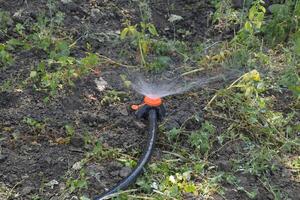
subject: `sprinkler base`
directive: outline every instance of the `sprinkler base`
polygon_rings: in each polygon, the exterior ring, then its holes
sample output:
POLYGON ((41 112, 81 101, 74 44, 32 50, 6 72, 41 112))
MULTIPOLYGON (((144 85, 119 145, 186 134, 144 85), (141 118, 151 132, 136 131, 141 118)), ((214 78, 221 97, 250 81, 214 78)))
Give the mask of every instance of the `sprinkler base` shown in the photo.
POLYGON ((148 114, 151 109, 155 109, 156 110, 157 118, 158 120, 162 120, 165 116, 166 114, 166 110, 163 104, 159 105, 161 106, 156 107, 152 107, 145 104, 143 106, 142 104, 139 108, 135 113, 136 116, 141 119, 142 118, 147 118, 148 116, 148 114))

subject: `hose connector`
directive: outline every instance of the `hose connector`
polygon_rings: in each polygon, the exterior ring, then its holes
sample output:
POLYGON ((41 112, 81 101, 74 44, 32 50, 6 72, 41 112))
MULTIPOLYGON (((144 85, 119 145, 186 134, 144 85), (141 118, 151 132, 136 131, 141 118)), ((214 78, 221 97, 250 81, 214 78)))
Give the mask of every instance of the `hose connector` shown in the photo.
POLYGON ((159 120, 162 120, 165 115, 166 111, 161 98, 153 98, 145 96, 143 100, 143 103, 139 105, 132 105, 131 108, 136 111, 136 116, 139 118, 143 118, 147 117, 147 115, 150 109, 155 109, 157 112, 157 116, 159 120))

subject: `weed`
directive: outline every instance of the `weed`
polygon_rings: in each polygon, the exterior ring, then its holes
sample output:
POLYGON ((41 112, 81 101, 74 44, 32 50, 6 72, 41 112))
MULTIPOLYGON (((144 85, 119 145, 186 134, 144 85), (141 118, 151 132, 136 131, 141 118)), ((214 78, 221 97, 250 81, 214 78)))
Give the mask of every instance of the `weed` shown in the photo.
POLYGON ((270 18, 268 19, 266 24, 263 28, 263 31, 268 42, 272 45, 280 43, 286 41, 292 32, 294 32, 298 30, 298 26, 300 18, 300 8, 299 1, 297 0, 295 1, 289 0, 282 4, 274 4, 269 7, 269 9, 272 14, 270 18))
POLYGON ((257 34, 261 32, 262 26, 263 24, 266 11, 265 7, 263 6, 264 2, 263 0, 257 0, 255 1, 254 1, 248 13, 248 18, 245 22, 243 28, 239 30, 239 31, 233 40, 235 42, 239 42, 237 43, 243 44, 249 47, 254 47, 258 45, 259 44, 258 40, 255 36, 255 34, 257 34))
POLYGON ((213 15, 212 23, 215 24, 215 28, 219 30, 220 31, 227 31, 232 28, 243 23, 245 17, 244 13, 239 11, 232 8, 232 1, 230 0, 227 0, 223 1, 219 1, 214 3, 216 8, 216 10, 213 15))
POLYGON ((2 37, 6 36, 7 32, 9 26, 12 25, 13 22, 10 16, 9 12, 4 11, 0 10, 0 38, 4 38, 2 37))
POLYGON ((284 70, 280 79, 280 83, 285 86, 293 92, 295 96, 299 98, 300 96, 300 78, 298 72, 297 74, 296 66, 292 67, 288 67, 284 70))
POLYGON ((66 85, 73 85, 73 81, 79 77, 87 74, 93 67, 97 66, 99 59, 96 54, 89 53, 83 58, 79 61, 72 57, 68 57, 69 51, 68 45, 64 42, 58 42, 56 48, 50 55, 51 59, 47 60, 47 62, 43 61, 39 63, 35 69, 30 72, 30 76, 28 81, 34 83, 34 88, 40 90, 49 91, 51 96, 55 96, 59 89, 61 89, 66 85))
POLYGON ((158 33, 154 25, 150 23, 141 22, 140 24, 133 25, 129 25, 125 28, 122 31, 120 35, 120 39, 124 39, 127 37, 131 37, 133 40, 135 45, 137 46, 142 66, 146 67, 147 66, 146 57, 150 49, 152 43, 151 36, 158 36, 158 33))
POLYGON ((206 121, 202 126, 200 130, 197 131, 192 133, 189 138, 190 144, 198 150, 203 154, 207 153, 210 148, 211 144, 210 143, 210 138, 214 135, 215 131, 215 127, 213 125, 206 121))
POLYGON ((38 121, 32 118, 28 117, 27 117, 23 119, 23 122, 29 126, 32 130, 33 131, 37 134, 38 134, 45 130, 45 123, 41 122, 38 121))
POLYGON ((11 65, 13 62, 13 58, 11 54, 7 51, 7 48, 5 44, 1 44, 0 42, 0 65, 7 66, 7 65, 11 65))
POLYGON ((68 137, 70 137, 74 136, 75 132, 75 130, 73 126, 71 125, 65 125, 65 129, 68 137))
POLYGON ((85 172, 84 169, 81 169, 79 175, 79 177, 74 178, 70 178, 67 182, 67 184, 66 184, 70 192, 71 193, 72 193, 76 190, 79 190, 80 191, 87 188, 87 181, 85 176, 85 172))
POLYGON ((119 91, 113 90, 109 90, 111 91, 107 91, 105 95, 100 102, 104 105, 105 104, 111 104, 116 103, 121 101, 126 97, 126 93, 119 91))

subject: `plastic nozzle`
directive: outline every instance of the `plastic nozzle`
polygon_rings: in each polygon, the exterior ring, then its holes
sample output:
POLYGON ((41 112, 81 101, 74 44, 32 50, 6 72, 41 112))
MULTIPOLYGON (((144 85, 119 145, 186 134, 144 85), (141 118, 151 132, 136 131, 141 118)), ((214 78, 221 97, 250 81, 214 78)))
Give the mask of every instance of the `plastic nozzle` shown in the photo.
POLYGON ((145 96, 144 99, 144 103, 149 106, 154 107, 160 107, 158 106, 162 105, 162 99, 160 98, 152 98, 145 96))

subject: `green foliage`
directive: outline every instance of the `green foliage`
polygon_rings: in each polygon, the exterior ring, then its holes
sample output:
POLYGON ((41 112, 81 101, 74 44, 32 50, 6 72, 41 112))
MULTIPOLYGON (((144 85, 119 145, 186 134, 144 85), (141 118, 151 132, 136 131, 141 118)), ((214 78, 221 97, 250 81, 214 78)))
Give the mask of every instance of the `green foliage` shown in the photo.
POLYGON ((200 130, 197 131, 192 133, 189 138, 189 143, 203 154, 207 153, 210 148, 211 144, 210 143, 210 138, 214 135, 215 131, 215 127, 207 121, 202 125, 202 126, 200 130))
POLYGON ((213 15, 212 22, 219 31, 227 31, 237 25, 240 25, 245 19, 245 15, 243 12, 236 10, 232 8, 232 1, 230 0, 226 0, 222 1, 216 1, 212 3, 215 5, 216 10, 213 15))
POLYGON ((126 93, 125 93, 121 91, 111 90, 107 92, 106 92, 105 96, 102 98, 101 103, 102 104, 104 105, 116 103, 121 101, 127 96, 126 93))
POLYGON ((5 44, 1 44, 0 42, 0 68, 2 64, 3 66, 10 65, 13 63, 13 58, 11 54, 7 51, 7 48, 5 44))
POLYGON ((167 56, 160 56, 156 58, 155 59, 152 63, 149 64, 149 69, 156 72, 160 72, 159 71, 168 67, 171 61, 171 58, 167 56))
POLYGON ((49 55, 50 59, 57 60, 59 60, 59 58, 64 57, 68 57, 70 54, 70 48, 68 42, 67 42, 63 40, 61 41, 55 41, 54 48, 55 49, 51 50, 49 55))
POLYGON ((86 57, 82 58, 79 63, 80 74, 85 74, 89 72, 89 70, 90 70, 95 67, 99 65, 100 61, 100 59, 96 54, 92 53, 87 53, 86 57))
POLYGON ((74 136, 75 132, 75 130, 73 126, 71 125, 65 125, 65 129, 67 134, 67 136, 71 137, 74 136))
POLYGON ((63 85, 73 85, 73 80, 81 76, 86 75, 93 67, 98 66, 99 58, 96 54, 88 53, 86 57, 83 58, 79 61, 74 58, 69 56, 69 47, 66 42, 58 42, 56 48, 52 52, 49 59, 45 61, 40 62, 35 68, 35 69, 30 72, 29 80, 33 82, 36 89, 50 92, 50 96, 56 95, 57 91, 65 86, 63 85))
POLYGON ((280 43, 286 41, 290 34, 291 33, 298 30, 298 26, 300 18, 300 6, 298 0, 294 1, 293 0, 289 0, 282 4, 272 4, 269 8, 270 12, 272 13, 271 17, 267 20, 266 24, 263 28, 263 31, 268 42, 272 45, 280 43))
POLYGON ((216 106, 223 110, 226 109, 226 113, 231 116, 230 119, 236 122, 237 127, 244 129, 259 141, 264 141, 271 145, 281 145, 282 140, 285 136, 286 127, 294 116, 293 114, 288 117, 283 117, 282 113, 272 110, 270 104, 272 103, 270 99, 263 96, 266 87, 266 83, 262 82, 258 73, 254 71, 249 73, 242 76, 242 80, 238 83, 232 86, 220 93, 222 97, 222 101, 217 101, 216 106), (241 93, 233 89, 235 88, 239 89, 241 93))
POLYGON ((73 178, 68 179, 66 186, 67 186, 71 194, 72 193, 76 191, 76 190, 80 191, 87 188, 88 185, 87 182, 85 175, 86 174, 83 168, 82 170, 81 168, 80 172, 79 177, 73 178))
POLYGON ((44 132, 45 127, 45 123, 39 121, 29 117, 25 117, 23 120, 23 122, 29 126, 31 128, 34 133, 38 134, 42 132, 43 130, 44 132))
POLYGON ((230 173, 228 173, 223 175, 223 179, 228 183, 232 185, 237 188, 238 191, 241 191, 245 193, 248 197, 248 198, 253 199, 255 199, 256 198, 258 193, 257 189, 253 190, 254 191, 249 191, 247 190, 243 187, 242 187, 240 182, 237 177, 230 173))
POLYGON ((158 36, 158 33, 154 25, 150 23, 140 22, 142 23, 134 25, 129 25, 121 31, 120 37, 123 41, 126 37, 130 37, 133 41, 136 46, 137 46, 142 66, 147 66, 146 57, 149 52, 153 42, 151 38, 151 37, 156 36, 158 36))
POLYGON ((181 131, 182 130, 174 128, 172 129, 166 133, 168 138, 169 142, 171 142, 175 141, 178 137, 181 131))
POLYGON ((9 12, 4 11, 0 10, 0 38, 6 35, 8 27, 11 25, 12 25, 13 22, 10 16, 9 12))
POLYGON ((248 18, 245 22, 243 28, 240 29, 240 30, 235 37, 233 41, 250 46, 254 46, 253 45, 254 40, 256 40, 255 35, 256 34, 261 32, 261 29, 263 24, 266 11, 265 7, 263 6, 264 2, 263 0, 257 0, 253 2, 253 4, 249 10, 248 14, 248 18))
POLYGON ((283 85, 287 87, 293 92, 295 96, 299 98, 300 96, 300 78, 298 73, 296 67, 287 67, 284 71, 281 77, 280 82, 283 85))
POLYGON ((276 163, 275 165, 274 161, 276 157, 276 152, 273 150, 269 149, 266 147, 264 147, 260 149, 255 149, 255 147, 253 147, 253 150, 249 152, 250 159, 247 159, 246 163, 243 166, 243 170, 247 173, 253 174, 259 176, 261 176, 267 173, 274 172, 277 168, 276 163))

